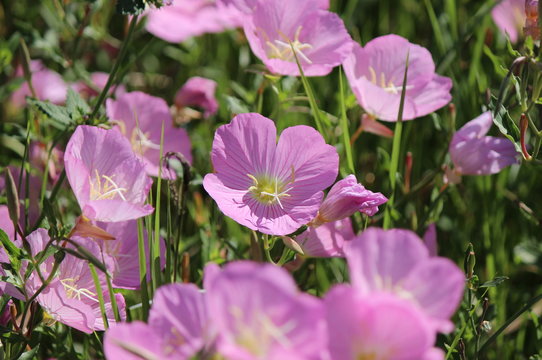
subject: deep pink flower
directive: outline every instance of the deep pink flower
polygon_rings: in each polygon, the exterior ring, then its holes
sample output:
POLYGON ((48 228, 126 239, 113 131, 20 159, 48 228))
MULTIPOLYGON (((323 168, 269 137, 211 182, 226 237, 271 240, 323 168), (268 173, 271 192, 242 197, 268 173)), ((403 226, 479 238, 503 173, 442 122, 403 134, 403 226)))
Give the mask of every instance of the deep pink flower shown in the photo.
POLYGON ((149 316, 149 325, 139 322, 127 324, 122 324, 108 330, 104 340, 104 351, 108 359, 142 359, 134 354, 148 355, 143 358, 171 360, 177 359, 184 360, 190 359, 206 346, 209 328, 207 322, 207 311, 205 306, 204 295, 198 288, 191 284, 171 284, 159 288, 156 293, 149 316))
POLYGON ((451 79, 435 74, 435 65, 428 50, 418 45, 412 44, 405 39, 397 35, 386 35, 371 40, 363 47, 355 43, 353 52, 343 63, 345 71, 351 87, 359 103, 367 113, 378 119, 386 121, 396 121, 398 115, 407 55, 409 56, 409 61, 406 91, 403 113, 403 120, 411 120, 428 114, 448 104, 451 99, 450 90, 452 86, 451 79))
POLYGON ((518 162, 517 155, 514 144, 509 139, 485 136, 493 124, 491 112, 485 112, 475 119, 470 121, 455 133, 449 146, 449 150, 450 156, 455 167, 453 171, 458 175, 486 175, 498 173, 504 168, 518 162))
MULTIPOLYGON (((191 142, 185 129, 174 127, 172 117, 167 104, 164 100, 141 92, 130 92, 122 95, 116 100, 108 99, 106 103, 106 110, 110 121, 118 125, 118 129, 130 142, 133 150, 145 164, 146 171, 151 176, 158 176, 160 161, 160 148, 162 124, 164 124, 163 156, 168 152, 179 152, 190 162, 192 161, 191 148, 191 142)), ((175 173, 162 167, 162 178, 175 178, 175 173)))
POLYGON ((378 212, 378 206, 384 204, 388 199, 380 193, 374 193, 366 189, 362 184, 358 183, 355 175, 350 175, 334 184, 328 193, 319 210, 317 218, 313 221, 313 225, 317 226, 324 223, 343 219, 352 215, 358 211, 371 217, 378 212))
MULTIPOLYGON (((68 85, 65 83, 60 74, 44 67, 41 61, 32 61, 30 68, 32 75, 31 80, 36 96, 39 100, 48 100, 55 104, 61 104, 65 102, 68 89, 68 85)), ((28 85, 25 81, 13 94, 11 98, 12 103, 18 106, 22 107, 26 105, 26 96, 33 96, 28 85)), ((17 76, 23 76, 22 69, 17 71, 17 76)))
POLYGON ((344 250, 355 237, 350 218, 344 218, 344 219, 332 222, 328 222, 317 227, 309 226, 307 230, 301 234, 297 236, 295 240, 299 243, 305 255, 316 257, 344 257, 344 250))
POLYGON ((293 360, 320 359, 327 346, 323 305, 320 300, 310 295, 299 292, 293 279, 285 270, 270 264, 259 264, 252 262, 232 262, 219 271, 214 264, 206 266, 205 283, 209 316, 213 321, 218 337, 216 347, 218 352, 227 359, 246 360, 266 359, 271 360, 293 360), (210 266, 216 267, 211 271, 210 266))
POLYGON ((442 332, 450 332, 453 328, 453 324, 449 319, 453 314, 460 302, 464 289, 465 278, 463 273, 451 260, 441 257, 431 257, 426 247, 418 236, 411 231, 395 229, 386 231, 378 228, 369 228, 351 242, 346 253, 352 284, 363 294, 371 294, 377 292, 390 292, 413 302, 428 316, 435 329, 442 332))
POLYGON ((313 0, 300 0, 293 2, 289 0, 277 0, 273 1, 256 1, 251 17, 247 18, 244 24, 244 30, 252 50, 257 57, 261 59, 271 72, 278 74, 298 76, 299 72, 298 66, 295 60, 294 50, 306 76, 320 76, 327 75, 336 66, 340 65, 352 51, 352 41, 340 17, 336 14, 318 8, 313 0))
POLYGON ((334 147, 326 144, 322 136, 313 128, 306 126, 294 126, 284 130, 277 144, 276 140, 277 134, 273 121, 255 113, 237 115, 229 124, 220 127, 215 134, 211 157, 215 173, 205 175, 203 183, 205 189, 217 203, 222 212, 239 223, 251 229, 274 235, 285 235, 291 233, 315 217, 323 197, 323 190, 332 184, 338 173, 338 155, 334 147))
POLYGON ((500 31, 504 34, 508 34, 511 42, 516 43, 525 24, 526 17, 525 10, 525 4, 526 0, 504 0, 500 2, 492 9, 491 14, 493 19, 500 31))
POLYGON ((149 214, 153 212, 152 206, 144 203, 153 181, 145 174, 145 166, 134 153, 128 140, 116 129, 107 130, 96 127, 82 125, 77 128, 68 143, 64 157, 67 177, 85 217, 91 220, 110 222, 115 222, 135 219, 149 214))
POLYGON ((389 294, 379 293, 364 296, 354 289, 345 285, 336 285, 325 297, 324 302, 326 306, 329 338, 329 347, 331 358, 343 360, 372 359, 379 360, 389 359, 398 360, 429 360, 444 359, 443 352, 432 348, 435 341, 436 335, 424 314, 415 306, 405 300, 389 294))
MULTIPOLYGON (((84 332, 89 333, 98 330, 104 330, 104 326, 96 289, 87 261, 82 260, 68 253, 60 265, 57 274, 44 291, 37 296, 37 300, 49 317, 84 332)), ((50 239, 45 229, 38 229, 27 237, 33 256, 44 250, 46 244, 50 239)), ((109 324, 114 324, 115 320, 111 306, 110 295, 107 289, 107 284, 105 274, 98 270, 98 275, 103 293, 106 312, 109 324)), ((29 295, 33 295, 42 284, 38 275, 33 271, 26 283, 26 290, 29 295)), ((100 260, 102 255, 97 245, 91 240, 83 241, 82 239, 78 241, 92 254, 100 260)), ((54 259, 51 255, 41 263, 40 268, 42 274, 46 279, 53 269, 54 259)), ((120 294, 114 294, 122 320, 126 318, 124 297, 120 294)), ((107 266, 111 266, 111 259, 105 256, 107 266)), ((26 265, 21 272, 25 273, 26 265)))
POLYGON ((196 106, 202 108, 204 111, 204 116, 207 117, 214 115, 218 109, 218 103, 216 99, 215 94, 217 83, 213 80, 200 77, 192 77, 187 81, 177 93, 175 97, 175 105, 180 108, 187 106, 196 106))
POLYGON ((213 0, 173 0, 172 5, 154 9, 148 12, 146 28, 152 34, 166 41, 174 43, 181 42, 191 37, 201 35, 207 33, 219 33, 242 25, 243 15, 233 6, 226 6, 223 4, 218 4, 213 0))

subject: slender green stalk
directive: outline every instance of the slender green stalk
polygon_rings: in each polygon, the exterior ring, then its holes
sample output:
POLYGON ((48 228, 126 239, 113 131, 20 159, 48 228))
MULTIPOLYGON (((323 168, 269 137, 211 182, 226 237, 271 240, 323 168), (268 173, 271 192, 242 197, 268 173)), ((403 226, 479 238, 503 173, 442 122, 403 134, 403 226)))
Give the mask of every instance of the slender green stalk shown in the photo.
POLYGON ((104 328, 107 330, 109 326, 106 312, 105 307, 105 305, 103 293, 97 272, 94 266, 94 265, 89 263, 89 266, 93 280, 95 285, 98 298, 102 317, 104 324, 104 328))
POLYGON ((106 272, 105 274, 107 283, 108 289, 111 305, 114 315, 116 322, 119 323, 121 322, 121 318, 118 310, 118 306, 117 306, 115 294, 113 290, 110 274, 106 272))
POLYGON ((347 115, 346 113, 345 98, 344 89, 343 72, 341 66, 339 73, 340 98, 341 112, 341 125, 343 137, 343 147, 344 145, 347 161, 348 169, 351 174, 355 174, 355 170, 352 153, 347 115))
POLYGON ((409 53, 407 53, 403 83, 400 102, 398 117, 394 133, 392 152, 389 177, 391 188, 391 195, 386 205, 386 208, 384 216, 384 228, 389 229, 392 225, 391 211, 392 211, 394 205, 396 185, 396 178, 397 174, 400 151, 402 130, 403 126, 403 113, 406 91, 408 74, 409 58, 409 53))
POLYGON ((159 165, 157 182, 155 215, 154 220, 154 236, 152 237, 153 255, 151 260, 153 263, 153 276, 152 283, 153 291, 154 293, 161 283, 161 262, 160 239, 160 223, 161 201, 161 182, 163 149, 164 135, 164 128, 165 124, 163 121, 162 124, 161 133, 159 165))
POLYGON ((121 46, 120 53, 109 75, 108 80, 105 86, 99 96, 96 102, 92 113, 90 117, 91 119, 95 118, 109 91, 115 80, 115 76, 117 73, 126 55, 136 26, 138 21, 139 16, 136 15, 132 17, 127 35, 121 46))
POLYGON ((262 235, 262 236, 264 252, 266 256, 266 258, 270 263, 275 264, 275 263, 272 258, 270 251, 271 251, 269 240, 269 235, 265 234, 262 235))
MULTIPOLYGON (((55 199, 66 177, 66 173, 65 169, 63 169, 55 185, 54 186, 50 196, 49 195, 48 201, 51 202, 55 199)), ((45 217, 45 212, 43 208, 36 222, 32 228, 30 232, 34 231, 38 228, 45 217)))
POLYGON ((147 273, 145 244, 143 228, 143 222, 142 218, 137 220, 138 226, 138 247, 139 263, 140 281, 140 285, 143 316, 143 320, 146 320, 148 315, 149 309, 149 298, 147 284, 147 273))

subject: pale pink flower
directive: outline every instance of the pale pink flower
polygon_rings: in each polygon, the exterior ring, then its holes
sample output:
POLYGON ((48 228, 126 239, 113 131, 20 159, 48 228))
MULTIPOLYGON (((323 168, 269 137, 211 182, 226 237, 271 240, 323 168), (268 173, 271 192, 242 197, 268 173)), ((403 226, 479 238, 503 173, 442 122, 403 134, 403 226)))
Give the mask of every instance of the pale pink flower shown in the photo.
POLYGON ((296 55, 306 76, 321 76, 329 74, 333 68, 341 64, 352 51, 352 40, 339 16, 326 10, 319 9, 313 0, 300 0, 293 2, 289 0, 277 0, 275 1, 257 1, 250 17, 247 18, 244 24, 244 30, 252 50, 257 57, 261 59, 270 71, 277 74, 298 76, 300 73, 295 59, 296 55))
POLYGON ((518 40, 526 20, 525 5, 526 0, 503 0, 494 7, 491 12, 492 17, 497 26, 502 33, 509 36, 511 42, 514 43, 518 40))
MULTIPOLYGON (((230 5, 231 4, 244 13, 251 14, 253 10, 259 2, 266 1, 269 0, 218 0, 218 3, 222 3, 226 5, 230 5)), ((325 10, 329 10, 329 0, 312 0, 315 5, 319 8, 325 10)))
POLYGON ((350 175, 345 178, 335 183, 328 193, 319 210, 318 215, 313 222, 314 227, 324 223, 343 219, 352 215, 358 211, 371 217, 378 212, 378 206, 386 203, 388 199, 380 193, 374 193, 366 189, 362 184, 358 183, 355 175, 350 175))
MULTIPOLYGON (((145 164, 145 168, 149 176, 158 176, 160 161, 160 149, 162 126, 164 124, 163 156, 168 152, 180 152, 190 162, 192 161, 191 148, 191 142, 185 129, 174 127, 172 117, 167 103, 162 99, 140 92, 130 92, 119 96, 117 100, 108 99, 106 103, 106 111, 109 119, 112 123, 117 125, 117 129, 130 141, 132 149, 145 164)), ((175 177, 175 173, 162 167, 162 177, 170 179, 175 177)))
POLYGON ((197 355, 206 346, 207 330, 207 311, 205 306, 204 295, 198 288, 191 284, 171 284, 162 287, 157 290, 149 316, 149 321, 148 325, 141 322, 136 322, 128 324, 122 324, 108 330, 104 340, 104 351, 108 359, 125 359, 129 360, 142 358, 172 360, 176 359, 187 360, 197 355), (139 354, 147 356, 138 356, 134 354, 139 354))
POLYGON ((174 43, 181 42, 193 36, 198 36, 208 33, 219 33, 223 31, 241 26, 243 19, 243 14, 237 10, 234 6, 229 6, 219 3, 218 4, 213 0, 173 0, 172 5, 150 10, 148 13, 146 28, 152 34, 166 41, 174 43))
POLYGON ((135 219, 153 213, 153 206, 144 203, 153 181, 145 173, 145 166, 133 151, 129 141, 116 129, 107 130, 96 127, 82 125, 77 128, 68 143, 64 156, 67 177, 85 217, 91 220, 110 222, 115 222, 135 219))
POLYGON ((462 271, 450 260, 442 257, 430 256, 427 248, 419 237, 411 231, 395 229, 386 231, 378 228, 369 228, 351 242, 346 253, 352 284, 360 293, 366 295, 378 292, 389 292, 409 300, 420 308, 428 317, 436 330, 443 332, 450 332, 454 327, 449 318, 453 315, 459 304, 464 291, 465 277, 462 271))
MULTIPOLYGON (((109 77, 109 73, 99 72, 94 72, 90 74, 90 82, 92 86, 83 81, 80 81, 74 84, 72 84, 72 88, 77 92, 81 94, 85 98, 94 97, 99 95, 99 92, 101 92, 107 83, 109 77)), ((120 85, 116 87, 111 87, 109 91, 109 95, 116 94, 114 95, 119 96, 127 92, 124 85, 120 85)))
MULTIPOLYGON (((58 269, 57 274, 43 292, 38 295, 36 299, 48 315, 55 320, 84 332, 89 333, 98 330, 105 330, 96 289, 87 261, 82 260, 70 254, 66 254, 58 269)), ((50 239, 45 229, 38 229, 27 237, 33 257, 43 250, 50 239)), ((97 269, 100 284, 103 292, 106 312, 109 324, 114 324, 115 320, 111 306, 110 295, 107 289, 106 275, 97 269)), ((26 290, 29 295, 33 295, 42 284, 37 272, 33 272, 26 282, 26 290)), ((80 239, 79 243, 85 247, 87 251, 101 260, 102 255, 97 245, 91 240, 80 239)), ((51 255, 41 263, 40 268, 42 275, 47 279, 53 268, 54 260, 51 255)), ((121 319, 126 319, 124 298, 120 293, 115 295, 121 319)), ((105 256, 107 266, 111 266, 111 259, 105 256)), ((25 273, 26 265, 21 272, 25 273)))
POLYGON ((348 217, 341 220, 325 223, 317 227, 309 226, 306 231, 297 236, 295 240, 299 243, 303 251, 304 255, 315 257, 344 257, 345 249, 355 237, 352 227, 351 221, 348 217))
POLYGON ((493 124, 492 116, 491 112, 485 112, 475 119, 470 121, 455 133, 449 146, 449 150, 450 156, 454 165, 453 173, 457 175, 486 175, 498 173, 504 168, 518 162, 518 155, 512 142, 505 138, 501 138, 485 136, 493 124))
POLYGON ((194 106, 202 108, 204 111, 204 116, 207 117, 214 115, 218 109, 218 104, 215 95, 217 84, 214 80, 212 80, 200 77, 192 77, 187 81, 177 93, 175 97, 175 105, 180 108, 188 106, 194 106))
POLYGON ((354 289, 346 285, 337 285, 324 297, 327 313, 327 320, 329 339, 330 358, 344 360, 371 359, 380 360, 388 359, 399 360, 430 360, 445 359, 442 351, 432 348, 435 341, 436 335, 423 312, 408 301, 389 294, 379 293, 364 296, 354 289))
POLYGON ((433 223, 428 226, 428 227, 426 231, 423 236, 423 240, 428 250, 430 256, 436 256, 438 255, 438 251, 437 234, 436 225, 433 223))
POLYGON ((343 63, 344 68, 351 87, 359 103, 367 113, 375 118, 386 121, 397 121, 406 65, 407 55, 409 59, 405 100, 402 120, 410 120, 421 117, 433 112, 449 103, 451 99, 450 90, 452 86, 452 80, 435 73, 435 65, 428 50, 418 45, 412 44, 405 39, 397 35, 386 35, 371 40, 363 47, 355 43, 353 52, 343 63))
POLYGON ((209 317, 212 321, 218 335, 216 346, 217 352, 228 359, 245 360, 265 359, 270 360, 291 360, 320 359, 327 346, 323 304, 318 298, 299 292, 290 274, 285 270, 270 264, 262 264, 241 261, 230 263, 220 270, 213 264, 206 266, 204 279, 209 317))
POLYGON ((251 229, 274 235, 286 235, 311 221, 316 215, 323 197, 323 190, 332 184, 338 173, 338 154, 334 147, 326 144, 322 136, 313 128, 301 125, 288 128, 283 131, 277 144, 277 133, 273 121, 255 113, 237 115, 229 124, 221 126, 215 133, 211 158, 215 172, 204 177, 203 184, 205 189, 217 203, 222 212, 239 223, 251 229))
MULTIPOLYGON (((32 74, 31 78, 36 97, 40 100, 48 100, 55 104, 61 104, 65 102, 68 90, 68 86, 64 81, 61 75, 56 72, 49 69, 45 68, 41 61, 32 61, 30 68, 32 74)), ((11 100, 14 105, 21 107, 26 106, 26 96, 32 96, 28 83, 24 82, 12 95, 11 100)), ((22 77, 23 75, 22 68, 18 68, 16 75, 22 77)))

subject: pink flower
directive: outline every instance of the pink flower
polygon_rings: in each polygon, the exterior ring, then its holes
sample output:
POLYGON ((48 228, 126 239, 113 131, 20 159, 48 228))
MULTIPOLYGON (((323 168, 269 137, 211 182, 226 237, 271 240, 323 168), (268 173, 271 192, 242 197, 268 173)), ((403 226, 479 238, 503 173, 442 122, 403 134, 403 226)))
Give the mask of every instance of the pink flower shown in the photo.
POLYGON ((517 155, 514 144, 509 139, 485 136, 491 127, 493 123, 491 112, 486 112, 474 119, 470 121, 455 133, 449 146, 449 150, 450 156, 455 167, 454 172, 458 175, 486 175, 498 173, 504 168, 518 162, 517 155))
POLYGON ((410 300, 420 308, 428 317, 436 330, 447 333, 453 329, 453 323, 449 321, 459 304, 463 294, 465 279, 463 272, 449 259, 435 256, 431 257, 426 247, 418 236, 411 231, 395 229, 388 231, 376 228, 369 228, 358 237, 352 241, 346 253, 352 284, 362 294, 371 294, 377 292, 389 292, 410 300))
POLYGON ((345 247, 347 247, 355 237, 352 227, 351 221, 348 217, 341 220, 326 223, 317 227, 309 226, 307 230, 296 237, 295 241, 299 243, 305 255, 315 257, 344 257, 345 247))
POLYGON ((426 231, 423 236, 423 240, 428 250, 429 255, 432 256, 437 256, 438 254, 438 247, 437 238, 436 225, 433 223, 428 226, 428 227, 426 231))
MULTIPOLYGON (((37 296, 37 300, 49 317, 84 332, 89 333, 99 330, 105 330, 96 289, 87 261, 82 260, 67 253, 59 268, 57 274, 44 291, 37 296)), ((38 229, 27 237, 33 256, 44 250, 46 244, 50 239, 45 229, 38 229)), ((97 270, 102 290, 104 294, 104 301, 109 324, 115 323, 105 276, 103 272, 97 270)), ((32 296, 42 284, 36 272, 32 272, 26 283, 26 291, 32 296)), ((83 241, 81 238, 80 242, 91 254, 100 259, 102 255, 97 245, 91 240, 83 241)), ((53 269, 54 260, 51 255, 41 263, 40 268, 42 274, 46 279, 53 269)), ((121 294, 114 294, 121 318, 125 320, 125 302, 121 294)), ((110 258, 106 257, 106 264, 110 266, 110 258)))
MULTIPOLYGON (((67 94, 68 86, 57 72, 45 68, 41 61, 32 61, 30 68, 32 75, 32 83, 36 96, 40 100, 48 100, 55 104, 61 104, 65 102, 67 94)), ((25 81, 22 86, 13 93, 11 100, 16 106, 22 107, 26 105, 26 96, 33 96, 28 85, 25 81)), ((22 69, 17 71, 17 75, 22 77, 23 75, 22 69)))
POLYGON ((448 104, 451 99, 450 91, 452 84, 451 79, 435 74, 435 66, 430 53, 423 47, 410 43, 405 39, 396 35, 385 35, 369 41, 363 48, 355 43, 353 53, 344 62, 344 68, 351 87, 359 103, 367 113, 378 119, 386 121, 396 121, 398 115, 407 55, 409 56, 409 61, 405 101, 403 112, 403 120, 410 120, 424 116, 448 104))
POLYGON ((332 359, 348 360, 365 359, 422 360, 429 360, 444 359, 443 353, 439 350, 432 348, 436 338, 435 333, 423 313, 418 308, 407 301, 389 294, 377 293, 367 296, 362 295, 354 289, 344 285, 336 285, 325 297, 324 302, 326 306, 330 354, 332 359))
POLYGON ((358 183, 355 175, 350 175, 335 184, 328 193, 324 201, 320 207, 317 218, 313 221, 313 225, 317 226, 324 223, 343 219, 352 215, 358 211, 372 217, 378 210, 378 206, 384 204, 388 199, 380 193, 374 193, 366 189, 362 184, 358 183))
POLYGON ((291 360, 320 359, 327 344, 325 331, 324 310, 320 300, 310 295, 299 292, 293 279, 285 270, 270 264, 259 264, 252 262, 236 262, 226 265, 221 272, 214 263, 207 266, 204 280, 206 291, 209 317, 213 322, 218 337, 216 347, 218 352, 227 359, 246 360, 266 359, 271 360, 291 360))
POLYGON ((271 72, 278 74, 299 76, 298 66, 295 60, 294 50, 306 76, 320 76, 327 75, 336 66, 340 65, 352 51, 352 41, 342 21, 338 15, 318 8, 313 0, 301 0, 293 2, 289 0, 277 0, 273 1, 256 1, 251 17, 247 18, 244 24, 244 30, 252 50, 257 57, 261 59, 271 72))
POLYGON ((189 79, 177 93, 175 97, 175 104, 180 108, 187 106, 196 106, 201 108, 205 111, 204 116, 207 117, 214 115, 218 109, 218 103, 216 99, 215 94, 217 83, 212 80, 200 77, 193 77, 189 79))
POLYGON ((502 33, 509 36, 511 42, 513 43, 517 42, 521 31, 525 23, 526 18, 525 9, 525 4, 526 0, 503 0, 494 7, 491 12, 492 17, 497 26, 502 33))
MULTIPOLYGON (((190 162, 192 161, 191 150, 191 143, 186 130, 174 127, 172 117, 167 104, 164 100, 141 92, 130 92, 122 95, 116 100, 108 99, 106 103, 106 111, 111 122, 118 125, 118 129, 130 141, 132 149, 144 163, 148 176, 158 176, 160 161, 160 148, 162 124, 164 124, 163 156, 168 152, 180 152, 190 162)), ((174 172, 162 167, 162 178, 176 178, 174 172)))
POLYGON ((106 130, 95 127, 82 125, 77 128, 68 143, 64 157, 67 177, 85 217, 91 220, 110 222, 115 222, 135 219, 150 214, 154 210, 151 205, 144 204, 153 181, 145 174, 145 166, 134 153, 128 140, 116 129, 106 130))
POLYGON ((241 26, 243 16, 234 6, 225 6, 222 4, 216 4, 214 0, 174 0, 172 5, 151 10, 148 14, 146 27, 149 32, 158 37, 166 41, 174 43, 181 42, 191 37, 202 35, 206 33, 219 33, 229 29, 241 26))
POLYGON ((149 325, 139 322, 127 324, 122 324, 108 330, 105 336, 104 343, 105 354, 108 359, 125 359, 129 360, 142 358, 171 360, 176 359, 187 360, 193 358, 206 345, 207 315, 203 294, 193 284, 171 284, 162 287, 157 290, 149 316, 149 325), (139 354, 147 356, 134 356, 139 354))
MULTIPOLYGON (((231 4, 244 13, 251 14, 253 10, 259 2, 265 1, 267 0, 218 0, 218 3, 222 3, 226 5, 230 5, 231 4)), ((329 10, 329 0, 312 0, 315 5, 319 8, 325 10, 329 10)))
POLYGON ((338 173, 338 155, 334 147, 326 144, 321 135, 309 126, 294 126, 284 130, 277 144, 276 140, 277 134, 273 121, 255 113, 237 115, 230 124, 221 126, 215 133, 211 157, 215 173, 205 175, 203 183, 205 189, 217 203, 222 212, 239 223, 251 229, 274 235, 287 235, 312 220, 316 215, 323 197, 323 190, 332 184, 338 173))

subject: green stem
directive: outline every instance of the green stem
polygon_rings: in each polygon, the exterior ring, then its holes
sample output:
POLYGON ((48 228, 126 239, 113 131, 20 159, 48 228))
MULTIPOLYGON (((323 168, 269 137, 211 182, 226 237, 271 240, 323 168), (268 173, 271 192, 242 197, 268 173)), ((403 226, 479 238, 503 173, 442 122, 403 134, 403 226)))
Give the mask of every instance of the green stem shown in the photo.
POLYGON ((143 222, 142 218, 137 220, 138 226, 138 249, 139 261, 140 283, 141 294, 142 300, 143 320, 146 320, 148 315, 149 309, 149 298, 147 284, 147 273, 145 244, 143 228, 143 222))
POLYGON ((91 119, 95 118, 109 91, 114 82, 116 73, 117 73, 128 51, 129 45, 136 26, 138 21, 138 15, 134 15, 131 21, 127 35, 121 46, 120 52, 118 57, 109 76, 106 84, 99 96, 92 113, 90 117, 91 119))
POLYGON ((161 179, 162 171, 163 144, 164 140, 164 132, 165 124, 166 123, 162 122, 161 135, 159 165, 157 183, 155 210, 154 225, 154 234, 152 243, 153 249, 153 259, 152 257, 153 266, 152 267, 154 272, 152 273, 153 277, 152 282, 153 292, 156 292, 156 289, 160 286, 161 282, 161 263, 160 240, 160 224, 161 202, 161 187, 162 183, 161 179))
POLYGON ((352 153, 347 115, 346 113, 345 98, 343 83, 343 74, 342 67, 340 67, 339 76, 340 94, 341 116, 341 125, 343 137, 343 147, 344 145, 347 161, 348 169, 351 174, 355 174, 355 170, 352 153))
POLYGON ((263 241, 263 246, 266 258, 270 263, 275 264, 275 263, 272 258, 270 251, 271 251, 269 240, 269 235, 265 234, 264 233, 262 237, 263 241))
POLYGON ((89 266, 91 273, 95 286, 99 302, 102 317, 104 324, 104 328, 107 330, 109 326, 106 312, 104 298, 101 286, 98 275, 94 266, 94 265, 89 263, 89 266))

